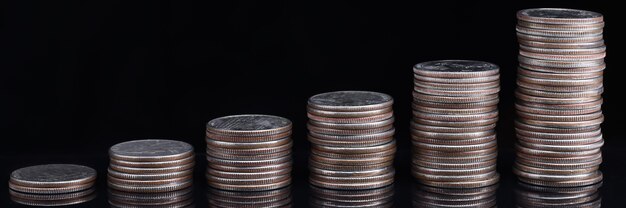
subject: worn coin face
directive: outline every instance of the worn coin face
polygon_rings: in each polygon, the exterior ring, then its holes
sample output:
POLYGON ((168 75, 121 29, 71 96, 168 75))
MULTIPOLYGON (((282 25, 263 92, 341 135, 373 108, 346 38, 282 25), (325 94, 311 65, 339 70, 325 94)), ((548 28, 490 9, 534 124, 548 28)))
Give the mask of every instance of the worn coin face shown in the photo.
POLYGON ((361 91, 338 91, 325 93, 312 96, 308 101, 309 107, 322 110, 335 111, 364 111, 382 109, 391 106, 393 103, 393 98, 387 94, 375 92, 361 91))
POLYGON ((266 115, 246 114, 248 115, 239 115, 227 116, 214 119, 208 122, 206 126, 208 131, 218 134, 248 136, 262 136, 282 133, 291 130, 292 122, 285 118, 276 116, 266 115))
POLYGON ((148 139, 144 140, 135 140, 117 144, 111 147, 109 151, 110 157, 120 160, 133 161, 160 161, 180 159, 187 157, 193 154, 193 147, 187 143, 173 140, 155 139, 148 139))
POLYGON ((533 9, 527 9, 519 11, 517 15, 518 19, 525 21, 531 22, 551 24, 591 24, 601 22, 604 20, 602 14, 596 12, 581 10, 572 9, 556 8, 535 8, 533 9))
POLYGON ((499 67, 496 65, 488 62, 467 60, 440 60, 434 61, 425 62, 417 64, 413 67, 414 73, 418 75, 438 77, 445 78, 463 78, 484 77, 488 76, 497 75, 499 71, 499 67))
POLYGON ((46 165, 39 165, 22 168, 12 172, 10 176, 10 182, 17 185, 31 187, 62 187, 85 184, 95 180, 97 174, 95 170, 89 167, 71 164, 48 164, 46 165))

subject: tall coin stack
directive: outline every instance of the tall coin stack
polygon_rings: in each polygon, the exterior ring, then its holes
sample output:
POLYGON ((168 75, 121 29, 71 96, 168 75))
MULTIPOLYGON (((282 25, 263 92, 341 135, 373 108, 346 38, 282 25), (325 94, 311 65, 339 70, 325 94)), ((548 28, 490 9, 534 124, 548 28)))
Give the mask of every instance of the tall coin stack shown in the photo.
POLYGON ((602 173, 597 169, 602 161, 601 150, 603 143, 600 125, 603 121, 601 107, 602 101, 605 48, 602 33, 604 24, 602 15, 594 12, 568 9, 556 9, 542 8, 522 10, 517 13, 518 22, 517 35, 520 46, 516 98, 516 106, 518 117, 516 124, 516 130, 518 141, 516 147, 517 155, 514 171, 521 182, 542 186, 566 187, 590 185, 602 181, 602 173))
POLYGON ((351 190, 380 188, 392 184, 395 172, 393 165, 394 155, 396 151, 396 144, 393 137, 395 130, 393 126, 394 119, 392 107, 393 101, 392 97, 383 93, 360 91, 340 91, 320 94, 313 96, 309 99, 307 108, 309 120, 308 125, 309 134, 308 138, 311 143, 310 168, 310 181, 312 185, 328 189, 351 190))
POLYGON ((474 188, 487 186, 497 183, 499 179, 499 175, 496 171, 497 143, 494 129, 498 118, 497 110, 499 86, 499 66, 490 63, 479 61, 457 60, 443 60, 420 63, 414 66, 413 118, 411 131, 413 147, 412 174, 420 183, 430 186, 446 188, 474 188))
POLYGON ((11 199, 15 202, 20 204, 32 206, 61 206, 74 205, 89 201, 96 197, 94 186, 97 174, 95 170, 85 166, 70 164, 47 164, 45 165, 39 165, 21 168, 12 172, 9 181, 9 191, 11 199))
POLYGON ((232 191, 264 191, 276 189, 288 186, 291 182, 292 159, 291 155, 292 143, 291 135, 292 123, 288 119, 280 117, 267 115, 234 115, 213 119, 207 123, 206 136, 207 149, 206 150, 208 165, 206 176, 209 185, 213 188, 232 191))
POLYGON ((193 202, 191 190, 190 188, 193 183, 193 170, 195 162, 195 155, 193 147, 187 143, 179 141, 156 139, 147 139, 145 140, 137 140, 120 143, 113 146, 109 149, 110 163, 108 173, 109 199, 110 204, 118 207, 147 206, 157 206, 180 207, 188 205, 193 202))

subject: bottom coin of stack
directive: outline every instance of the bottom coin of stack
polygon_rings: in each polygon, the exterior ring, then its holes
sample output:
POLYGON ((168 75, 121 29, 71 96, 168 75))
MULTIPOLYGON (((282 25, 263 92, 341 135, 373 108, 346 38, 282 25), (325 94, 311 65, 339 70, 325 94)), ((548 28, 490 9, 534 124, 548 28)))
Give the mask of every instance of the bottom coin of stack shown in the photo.
POLYGON ((379 207, 377 208, 393 207, 394 185, 381 187, 381 188, 358 190, 341 190, 327 189, 314 186, 311 186, 312 192, 312 196, 310 204, 310 207, 330 207, 328 208, 337 207, 379 207))
POLYGON ((17 203, 32 206, 58 206, 73 205, 89 201, 95 198, 95 192, 93 186, 97 175, 94 169, 84 166, 69 164, 50 164, 46 165, 40 165, 27 167, 16 170, 11 173, 9 181, 9 190, 11 199, 17 203))
POLYGON ((169 206, 176 205, 183 206, 191 203, 191 194, 186 194, 186 188, 192 187, 193 181, 193 171, 195 155, 192 146, 184 142, 168 140, 149 139, 151 140, 138 140, 125 142, 112 146, 109 151, 110 157, 110 164, 108 172, 108 185, 110 189, 110 194, 116 196, 133 196, 131 197, 111 197, 109 201, 111 204, 123 207, 122 205, 133 205, 137 204, 155 206, 169 206), (151 196, 154 200, 149 200, 151 196))
POLYGON ((209 188, 207 195, 209 207, 234 208, 247 207, 263 208, 286 207, 291 207, 291 186, 281 188, 267 191, 231 191, 209 188))
POLYGON ((474 207, 487 208, 496 207, 496 193, 498 186, 497 184, 476 188, 442 188, 426 186, 416 183, 413 194, 413 207, 419 208, 426 207, 474 207))
POLYGON ((592 185, 575 187, 550 187, 540 186, 519 182, 518 185, 515 196, 516 196, 517 207, 523 208, 546 207, 558 207, 581 208, 601 208, 601 199, 599 189, 602 185, 602 183, 597 183, 592 185))
POLYGON ((135 193, 119 191, 113 189, 109 189, 109 203, 114 207, 124 208, 147 207, 157 207, 178 208, 193 207, 193 187, 189 187, 187 188, 175 191, 159 193, 135 193))

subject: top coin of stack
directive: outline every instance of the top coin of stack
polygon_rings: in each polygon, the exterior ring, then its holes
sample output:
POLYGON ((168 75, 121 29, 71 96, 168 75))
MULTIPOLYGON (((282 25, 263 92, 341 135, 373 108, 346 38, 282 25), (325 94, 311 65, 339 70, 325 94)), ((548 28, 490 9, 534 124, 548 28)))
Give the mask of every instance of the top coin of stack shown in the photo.
POLYGON ((291 183, 292 160, 291 155, 293 145, 291 135, 292 123, 288 119, 276 116, 264 115, 234 115, 213 119, 207 123, 206 136, 207 148, 206 152, 208 163, 206 176, 209 185, 218 189, 237 191, 265 191, 285 187, 291 183))
POLYGON ((499 179, 499 175, 496 171, 497 143, 494 129, 498 118, 497 110, 499 86, 499 67, 495 64, 479 61, 457 60, 442 60, 421 63, 414 66, 413 119, 412 123, 413 163, 412 169, 413 176, 417 178, 420 183, 431 186, 447 188, 475 188, 495 184, 499 179))
POLYGON ((516 106, 518 117, 516 124, 517 142, 517 157, 514 170, 521 181, 537 185, 562 187, 590 185, 602 181, 602 175, 598 168, 602 160, 600 148, 604 144, 600 128, 603 118, 601 110, 603 86, 603 77, 605 49, 602 32, 604 24, 602 15, 596 12, 568 9, 541 8, 521 10, 517 14, 518 20, 517 31, 518 41, 520 45, 516 98, 516 106))
POLYGON ((310 160, 310 181, 313 185, 324 188, 349 190, 378 188, 392 184, 395 172, 393 166, 394 155, 396 150, 396 144, 393 136, 395 131, 393 125, 394 120, 392 107, 393 101, 392 97, 383 93, 360 91, 340 91, 320 94, 313 96, 309 99, 307 108, 309 120, 308 126, 309 132, 309 140, 312 144, 310 160))
MULTIPOLYGON (((158 193, 169 192, 183 189, 191 186, 193 182, 193 170, 195 162, 195 155, 192 146, 184 142, 171 140, 151 139, 145 140, 137 140, 120 143, 113 146, 109 149, 110 163, 108 174, 108 182, 109 188, 123 192, 142 193, 158 193)), ((117 202, 117 204, 122 204, 125 202, 117 202)))
POLYGON ((22 204, 36 206, 60 206, 76 204, 88 201, 95 197, 93 186, 97 175, 95 170, 85 166, 69 164, 48 164, 46 165, 39 165, 22 168, 14 171, 10 174, 9 184, 11 199, 16 202, 22 204))

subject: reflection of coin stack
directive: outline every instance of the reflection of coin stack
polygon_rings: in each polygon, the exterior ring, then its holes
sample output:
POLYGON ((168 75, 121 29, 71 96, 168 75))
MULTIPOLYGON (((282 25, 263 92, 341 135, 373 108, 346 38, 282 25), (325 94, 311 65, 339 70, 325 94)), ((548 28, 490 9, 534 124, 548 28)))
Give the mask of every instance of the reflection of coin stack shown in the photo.
POLYGON ((413 207, 418 208, 445 207, 474 207, 487 208, 496 207, 496 192, 498 185, 493 185, 476 188, 465 188, 461 189, 455 188, 441 188, 426 186, 417 183, 413 190, 413 207))
POLYGON ((291 186, 265 191, 229 191, 210 188, 207 195, 209 203, 209 207, 232 208, 249 207, 262 208, 285 207, 291 207, 291 186))
POLYGON ((520 181, 542 186, 566 187, 590 185, 602 181, 602 175, 598 168, 602 160, 600 148, 604 144, 600 128, 603 118, 601 109, 603 85, 602 71, 605 67, 604 61, 605 49, 602 34, 604 24, 602 15, 594 12, 566 9, 527 9, 518 12, 517 34, 520 45, 516 98, 516 106, 518 117, 516 124, 516 130, 518 141, 516 146, 517 156, 514 171, 520 181))
POLYGON ((109 152, 110 158, 110 164, 108 172, 109 202, 113 205, 121 207, 125 207, 138 205, 145 206, 162 206, 181 207, 192 203, 192 196, 189 192, 193 182, 193 171, 195 156, 192 146, 184 142, 170 140, 150 139, 148 140, 137 140, 120 143, 111 147, 109 152))
POLYGON ((214 188, 233 191, 265 191, 285 187, 291 183, 291 174, 292 164, 291 151, 292 144, 291 134, 292 122, 285 118, 266 115, 236 115, 213 119, 207 123, 206 135, 208 168, 206 174, 208 184, 214 188))
POLYGON ((383 187, 393 183, 394 173, 393 163, 396 146, 394 138, 393 115, 392 105, 394 100, 388 95, 374 92, 356 91, 340 91, 315 95, 309 99, 307 111, 309 119, 308 127, 309 131, 309 140, 311 144, 310 169, 311 173, 310 178, 310 183, 321 188, 350 190, 359 189, 369 189, 383 187))
POLYGON ((389 207, 393 207, 394 186, 392 185, 380 188, 359 190, 338 190, 321 188, 313 186, 311 187, 312 193, 310 207, 326 207, 330 208, 337 207, 376 207, 380 208, 389 207))
POLYGON ((473 188, 491 185, 499 181, 499 175, 496 171, 497 143, 494 129, 498 118, 499 67, 490 63, 478 61, 452 60, 443 60, 420 63, 414 66, 413 119, 412 124, 413 162, 412 173, 420 183, 431 186, 450 188, 473 188))
POLYGON ((550 207, 586 208, 601 208, 601 198, 599 189, 602 183, 597 183, 589 186, 569 187, 551 187, 539 186, 523 183, 519 183, 516 192, 516 198, 517 206, 521 208, 550 207))
POLYGON ((60 206, 77 204, 92 200, 95 196, 95 192, 93 187, 96 177, 96 171, 91 168, 83 166, 70 164, 51 164, 47 165, 40 165, 27 167, 16 170, 11 173, 9 181, 9 188, 11 199, 15 202, 26 205, 35 206, 60 206))

